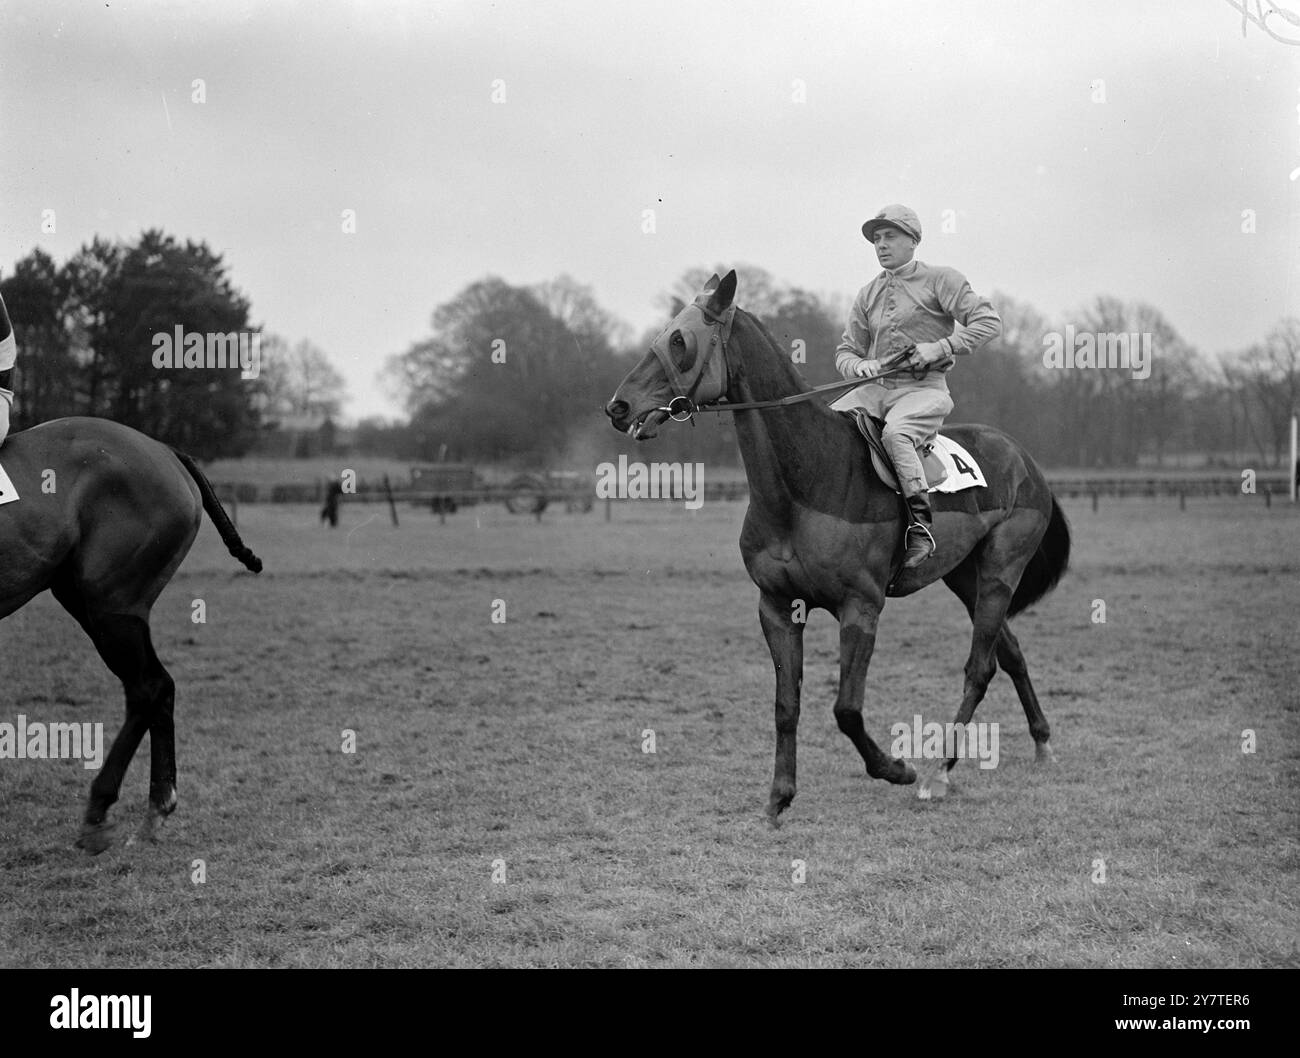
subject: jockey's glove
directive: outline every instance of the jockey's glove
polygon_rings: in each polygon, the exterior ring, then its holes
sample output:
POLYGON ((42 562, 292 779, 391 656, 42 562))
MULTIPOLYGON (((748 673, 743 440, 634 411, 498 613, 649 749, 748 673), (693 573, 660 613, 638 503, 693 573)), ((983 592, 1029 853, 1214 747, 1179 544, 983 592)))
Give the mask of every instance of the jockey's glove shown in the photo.
POLYGON ((865 358, 861 358, 854 366, 855 373, 860 377, 866 377, 880 373, 881 367, 879 360, 865 358))

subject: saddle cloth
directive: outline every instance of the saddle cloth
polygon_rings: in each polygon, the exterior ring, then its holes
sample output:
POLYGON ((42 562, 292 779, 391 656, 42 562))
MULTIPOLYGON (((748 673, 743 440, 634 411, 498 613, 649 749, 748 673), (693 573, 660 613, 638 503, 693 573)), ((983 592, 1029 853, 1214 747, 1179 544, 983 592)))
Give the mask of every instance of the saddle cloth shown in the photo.
POLYGON ((3 466, 0 466, 0 505, 15 501, 19 498, 17 492, 3 466))
MULTIPOLYGON (((936 434, 932 441, 918 449, 927 479, 927 492, 956 493, 970 488, 987 487, 987 482, 977 462, 963 446, 942 434, 936 434)), ((892 462, 887 458, 881 437, 879 423, 861 409, 852 409, 850 413, 867 442, 876 472, 887 486, 898 492, 898 485, 892 462)))

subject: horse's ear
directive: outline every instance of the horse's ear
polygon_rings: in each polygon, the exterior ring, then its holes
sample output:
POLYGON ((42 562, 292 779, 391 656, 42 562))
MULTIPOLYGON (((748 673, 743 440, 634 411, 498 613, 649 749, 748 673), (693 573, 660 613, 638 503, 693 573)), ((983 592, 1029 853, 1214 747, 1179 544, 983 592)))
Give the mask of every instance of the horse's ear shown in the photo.
POLYGON ((673 296, 670 307, 671 317, 674 319, 686 308, 685 302, 679 297, 673 296))
POLYGON ((733 303, 737 285, 737 276, 734 268, 721 280, 717 287, 711 294, 708 306, 710 312, 714 315, 719 315, 727 310, 733 303))
POLYGON ((711 277, 705 284, 701 292, 703 294, 711 294, 719 287, 720 281, 718 274, 714 273, 711 277))

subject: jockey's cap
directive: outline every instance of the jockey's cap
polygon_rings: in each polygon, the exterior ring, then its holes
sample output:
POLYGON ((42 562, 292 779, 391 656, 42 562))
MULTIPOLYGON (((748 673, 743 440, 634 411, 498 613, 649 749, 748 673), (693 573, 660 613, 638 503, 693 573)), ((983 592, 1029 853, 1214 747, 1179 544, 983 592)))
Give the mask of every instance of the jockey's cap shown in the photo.
POLYGON ((875 217, 865 222, 862 226, 863 235, 868 241, 872 241, 876 230, 882 227, 891 226, 896 228, 917 241, 921 242, 921 225, 916 213, 912 209, 900 204, 886 205, 875 217))

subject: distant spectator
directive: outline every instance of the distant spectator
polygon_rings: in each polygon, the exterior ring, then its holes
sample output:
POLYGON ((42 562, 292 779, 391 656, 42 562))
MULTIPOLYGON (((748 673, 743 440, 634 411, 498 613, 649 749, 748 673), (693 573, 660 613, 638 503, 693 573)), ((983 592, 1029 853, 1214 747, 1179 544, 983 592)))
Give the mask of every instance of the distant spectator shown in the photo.
POLYGON ((322 522, 328 519, 330 527, 337 527, 339 505, 343 490, 341 483, 337 480, 331 482, 327 491, 327 495, 319 517, 322 522))

